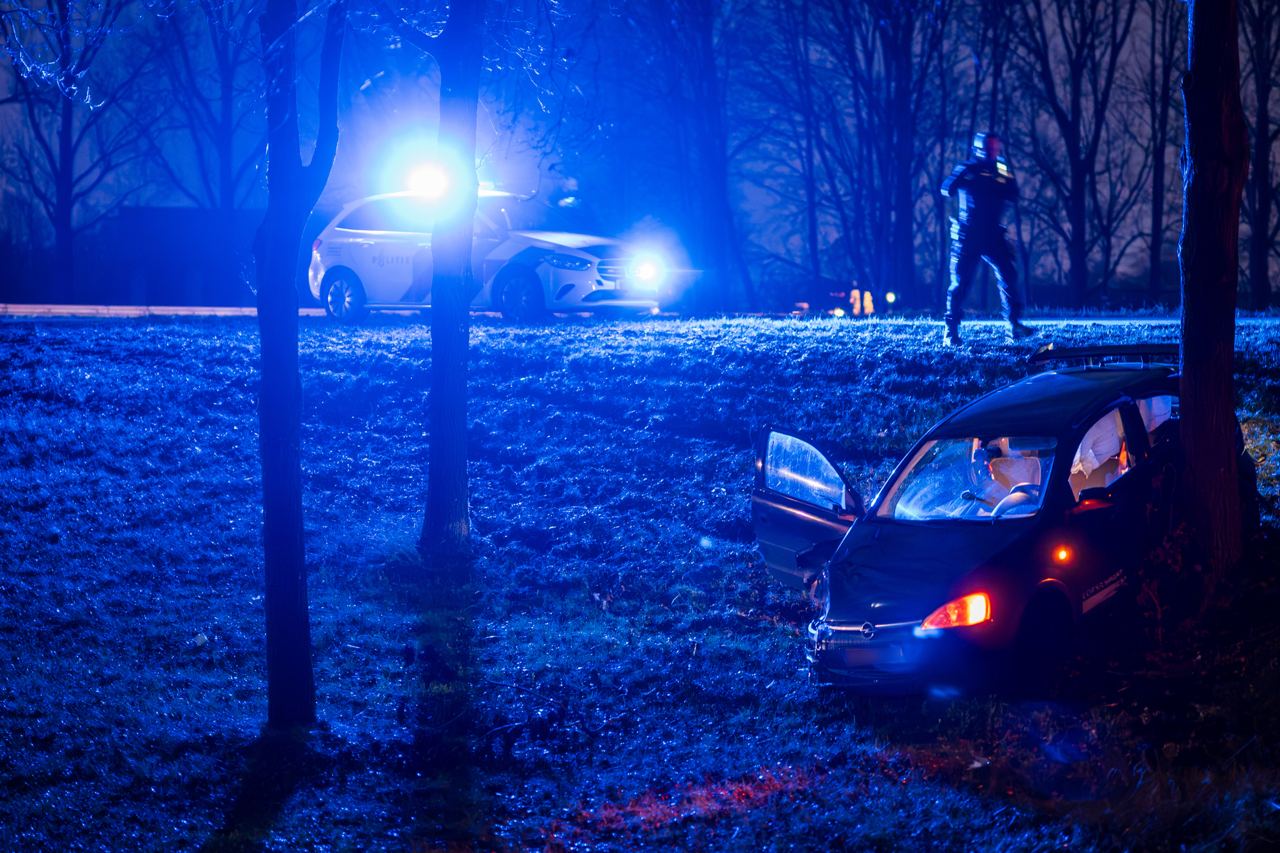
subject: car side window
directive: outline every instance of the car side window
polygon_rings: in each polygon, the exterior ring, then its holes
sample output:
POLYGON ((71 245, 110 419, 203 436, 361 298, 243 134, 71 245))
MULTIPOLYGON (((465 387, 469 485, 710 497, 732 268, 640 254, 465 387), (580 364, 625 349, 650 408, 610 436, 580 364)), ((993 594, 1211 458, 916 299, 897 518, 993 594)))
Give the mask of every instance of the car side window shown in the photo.
POLYGON ((1153 448, 1176 439, 1179 415, 1179 398, 1175 395, 1160 395, 1139 399, 1136 405, 1148 435, 1149 446, 1153 448))
POLYGON ((1130 470, 1132 464, 1120 409, 1115 407, 1096 421, 1084 435, 1073 459, 1068 481, 1077 502, 1083 490, 1110 486, 1130 470))
POLYGON ((765 457, 764 485, 770 490, 822 508, 845 509, 845 486, 841 475, 820 452, 804 441, 783 433, 772 432, 769 436, 765 457))
POLYGON ((351 212, 336 227, 349 230, 376 231, 387 230, 386 225, 388 220, 385 201, 374 201, 365 204, 351 212))
POLYGON ((435 211, 428 202, 419 198, 406 197, 375 200, 367 203, 349 213, 336 227, 349 230, 412 233, 430 232, 433 223, 435 211))

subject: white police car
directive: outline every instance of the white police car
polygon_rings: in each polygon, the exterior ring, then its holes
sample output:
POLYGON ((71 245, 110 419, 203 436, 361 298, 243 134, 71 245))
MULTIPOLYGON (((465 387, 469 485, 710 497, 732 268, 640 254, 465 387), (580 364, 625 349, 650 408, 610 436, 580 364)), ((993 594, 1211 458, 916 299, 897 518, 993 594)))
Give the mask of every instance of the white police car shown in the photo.
MULTIPOLYGON (((572 209, 507 192, 481 189, 476 213, 473 270, 481 289, 472 304, 474 308, 499 310, 509 319, 532 322, 550 313, 610 310, 655 311, 670 293, 673 275, 660 252, 625 245, 617 240, 555 228, 571 224, 572 209)), ((345 206, 313 243, 308 277, 311 294, 338 320, 355 320, 371 309, 423 308, 431 306, 430 229, 440 207, 430 197, 411 193, 393 193, 365 198, 345 206)))

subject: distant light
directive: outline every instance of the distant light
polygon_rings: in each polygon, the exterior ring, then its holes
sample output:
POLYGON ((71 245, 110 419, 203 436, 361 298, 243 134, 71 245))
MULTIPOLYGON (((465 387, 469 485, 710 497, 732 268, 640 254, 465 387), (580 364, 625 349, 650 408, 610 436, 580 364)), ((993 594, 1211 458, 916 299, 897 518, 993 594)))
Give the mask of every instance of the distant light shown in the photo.
POLYGON ((661 309, 657 306, 653 306, 650 310, 650 314, 655 316, 661 313, 661 309))
POLYGON ((1070 548, 1064 545, 1055 549, 1054 556, 1055 561, 1059 563, 1066 563, 1070 561, 1072 556, 1072 553, 1070 548))
POLYGON ((435 162, 420 165, 410 172, 407 181, 407 188, 414 193, 435 200, 443 199, 449 191, 452 183, 450 174, 443 164, 435 162))
POLYGON ((841 308, 836 308, 830 313, 837 318, 844 317, 846 314, 845 310, 841 308))
POLYGON ((896 301, 896 295, 893 291, 889 291, 885 293, 884 298, 885 302, 890 305, 894 304, 896 301))

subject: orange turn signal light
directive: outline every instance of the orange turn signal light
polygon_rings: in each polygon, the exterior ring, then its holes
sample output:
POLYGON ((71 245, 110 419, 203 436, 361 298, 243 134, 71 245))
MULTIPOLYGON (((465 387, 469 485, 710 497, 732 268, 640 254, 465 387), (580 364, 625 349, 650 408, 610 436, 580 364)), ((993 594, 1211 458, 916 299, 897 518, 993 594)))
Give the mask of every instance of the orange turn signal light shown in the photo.
POLYGON ((1072 552, 1070 548, 1064 545, 1057 547, 1054 551, 1054 558, 1057 563, 1064 564, 1070 561, 1072 556, 1072 552))
POLYGON ((925 619, 921 627, 926 630, 931 630, 974 625, 991 620, 991 610, 989 597, 984 593, 973 593, 949 602, 936 610, 925 619))

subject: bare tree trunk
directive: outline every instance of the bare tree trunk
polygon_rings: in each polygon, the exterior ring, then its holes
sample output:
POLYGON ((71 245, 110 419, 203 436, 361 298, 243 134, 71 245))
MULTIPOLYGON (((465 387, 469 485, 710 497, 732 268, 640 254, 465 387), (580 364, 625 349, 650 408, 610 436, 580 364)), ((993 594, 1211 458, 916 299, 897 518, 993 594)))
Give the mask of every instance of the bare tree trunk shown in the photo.
POLYGON ((1234 408, 1233 364, 1241 198, 1247 170, 1248 147, 1240 91, 1237 0, 1192 0, 1189 9, 1188 69, 1182 84, 1185 113, 1185 139, 1182 157, 1184 198, 1183 225, 1179 248, 1182 281, 1181 434, 1186 453, 1186 495, 1194 540, 1207 557, 1216 579, 1239 560, 1242 551, 1241 518, 1234 408))
POLYGON ((1148 300, 1152 305, 1161 304, 1163 291, 1162 259, 1164 242, 1167 184, 1166 151, 1168 140, 1175 48, 1179 41, 1174 38, 1177 4, 1168 0, 1153 0, 1147 4, 1150 25, 1148 60, 1150 65, 1147 97, 1149 110, 1152 156, 1152 176, 1150 222, 1150 243, 1148 249, 1148 300))
POLYGON ((263 535, 266 590, 268 725, 278 728, 315 722, 315 697, 306 585, 301 484, 301 389, 298 361, 298 309, 296 280, 298 248, 305 221, 324 186, 335 155, 338 134, 336 118, 337 71, 345 22, 345 3, 339 0, 330 7, 322 50, 319 99, 320 125, 312 162, 304 168, 299 151, 295 44, 296 8, 294 0, 268 0, 259 22, 262 41, 269 137, 267 210, 255 242, 255 252, 261 359, 261 382, 259 394, 260 448, 263 476, 263 535))
POLYGON ((914 239, 914 157, 916 142, 916 117, 912 94, 914 71, 913 45, 915 29, 912 22, 905 20, 898 23, 895 51, 891 61, 890 79, 891 129, 893 174, 891 180, 892 204, 892 224, 890 234, 890 276, 888 281, 881 282, 881 292, 894 289, 906 296, 910 304, 919 305, 928 303, 916 287, 914 239))
MULTIPOLYGON (((718 312, 735 303, 730 290, 736 269, 734 244, 737 238, 733 207, 729 195, 729 169, 722 89, 716 51, 715 34, 718 6, 709 0, 695 0, 693 13, 686 24, 694 30, 690 36, 691 63, 689 86, 692 99, 694 146, 698 172, 695 204, 699 212, 700 250, 699 264, 704 270, 697 302, 703 312, 718 312)), ((743 296, 748 308, 754 306, 754 292, 749 276, 742 275, 743 296)))
POLYGON ((1251 308, 1258 311, 1269 309, 1271 302, 1270 256, 1271 242, 1271 214, 1274 207, 1270 146, 1265 143, 1271 133, 1270 119, 1266 105, 1270 95, 1270 87, 1255 83, 1260 105, 1255 119, 1254 146, 1252 155, 1251 196, 1251 212, 1249 248, 1249 272, 1251 308))
MULTIPOLYGON (((1004 4, 1000 4, 996 7, 999 17, 993 22, 992 57, 991 62, 992 66, 989 107, 987 119, 987 131, 996 132, 999 125, 997 121, 1007 42, 1001 34, 1007 20, 1004 4)), ((981 289, 982 311, 987 312, 989 305, 989 298, 992 291, 992 272, 988 265, 982 264, 980 269, 982 285, 981 289)), ((1015 217, 1014 224, 1015 234, 1021 231, 1016 204, 1014 212, 1015 217)), ((1025 275, 1020 286, 1027 292, 1027 283, 1025 275)))
POLYGON ((1071 181, 1071 195, 1066 201, 1067 217, 1071 227, 1071 232, 1067 241, 1069 297, 1073 308, 1078 309, 1085 307, 1088 294, 1089 271, 1088 267, 1087 194, 1082 169, 1076 168, 1076 162, 1073 158, 1071 181))
POLYGON ((792 53, 799 79, 804 140, 802 164, 802 173, 805 204, 806 244, 812 285, 816 287, 822 278, 821 252, 819 230, 819 201, 816 154, 818 123, 814 102, 813 66, 810 53, 811 0, 801 0, 800 9, 801 19, 799 51, 792 53))
MULTIPOLYGON (((1164 138, 1154 140, 1152 185, 1151 194, 1150 243, 1148 251, 1149 276, 1148 281, 1148 301, 1155 306, 1162 302, 1163 284, 1162 263, 1164 240, 1164 199, 1166 192, 1166 174, 1165 145, 1164 138)), ((1167 117, 1163 120, 1167 123, 1167 117)))
POLYGON ((1271 4, 1257 0, 1242 0, 1246 52, 1252 77, 1254 118, 1252 140, 1252 160, 1247 189, 1249 204, 1249 264, 1250 308, 1264 310, 1271 306, 1270 254, 1272 245, 1271 219, 1275 206, 1273 174, 1271 161, 1273 126, 1270 113, 1271 101, 1280 54, 1280 28, 1271 4))
POLYGON ((59 101, 59 118, 57 171, 54 177, 55 186, 52 225, 54 236, 54 275, 56 289, 61 298, 75 300, 74 237, 73 211, 74 207, 75 150, 74 142, 73 103, 70 97, 61 97, 59 101))
MULTIPOLYGON (((1105 166, 1099 163, 1099 154, 1108 124, 1122 59, 1128 56, 1127 46, 1137 8, 1137 0, 1026 0, 1016 5, 1019 12, 1018 26, 1013 28, 1022 62, 1030 73, 1028 95, 1037 99, 1052 123, 1033 123, 1031 152, 1037 168, 1046 177, 1065 213, 1068 229, 1062 229, 1056 220, 1051 227, 1065 242, 1068 261, 1067 280, 1071 306, 1083 308, 1089 294, 1091 250, 1101 241, 1090 230, 1091 217, 1097 206, 1097 175, 1105 166)), ((1105 284, 1109 258, 1103 256, 1100 266, 1105 284)))
POLYGON ((75 298, 73 209, 75 204, 76 147, 75 138, 73 92, 78 82, 72 45, 72 23, 68 0, 57 0, 55 7, 58 21, 62 24, 57 28, 58 49, 61 78, 60 82, 66 93, 59 99, 58 150, 56 167, 52 224, 55 244, 54 265, 55 283, 61 298, 75 298))
POLYGON ((430 437, 427 504, 419 545, 422 555, 441 567, 463 568, 469 545, 469 489, 467 471, 467 379, 469 336, 469 306, 476 293, 471 262, 477 183, 475 168, 476 128, 485 12, 483 0, 451 3, 447 25, 433 50, 440 72, 439 148, 450 153, 460 164, 457 211, 437 224, 432 238, 432 362, 429 407, 430 437))

